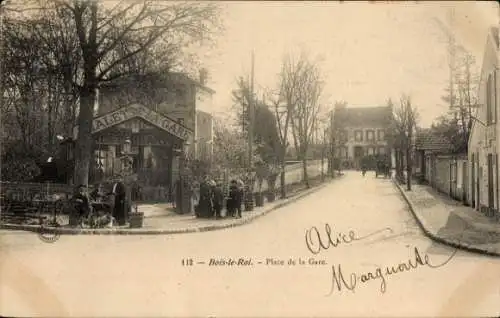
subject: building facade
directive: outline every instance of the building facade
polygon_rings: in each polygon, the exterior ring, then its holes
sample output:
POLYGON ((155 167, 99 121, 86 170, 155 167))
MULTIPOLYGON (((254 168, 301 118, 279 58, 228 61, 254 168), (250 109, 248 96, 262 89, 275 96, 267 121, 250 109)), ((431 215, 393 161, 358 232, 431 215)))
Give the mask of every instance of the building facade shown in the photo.
POLYGON ((499 205, 499 165, 498 152, 500 148, 499 128, 499 96, 500 92, 499 87, 499 36, 498 27, 494 27, 489 30, 485 47, 481 72, 481 77, 478 92, 478 107, 473 122, 468 146, 469 178, 469 182, 468 201, 471 206, 487 214, 494 214, 498 213, 499 205))
POLYGON ((126 165, 142 186, 162 186, 171 188, 179 176, 181 167, 180 159, 183 152, 190 159, 198 159, 200 153, 210 157, 212 138, 211 110, 213 90, 208 88, 200 81, 194 80, 182 73, 170 73, 166 75, 126 78, 107 86, 103 86, 99 89, 93 122, 94 152, 90 178, 92 182, 104 182, 122 174, 126 165), (130 161, 125 163, 124 158, 130 161))
POLYGON ((392 116, 392 107, 361 107, 351 108, 344 105, 336 105, 331 118, 335 139, 335 157, 339 158, 343 167, 359 167, 362 158, 366 156, 377 155, 390 155, 390 149, 387 138, 388 129, 390 125, 392 116))

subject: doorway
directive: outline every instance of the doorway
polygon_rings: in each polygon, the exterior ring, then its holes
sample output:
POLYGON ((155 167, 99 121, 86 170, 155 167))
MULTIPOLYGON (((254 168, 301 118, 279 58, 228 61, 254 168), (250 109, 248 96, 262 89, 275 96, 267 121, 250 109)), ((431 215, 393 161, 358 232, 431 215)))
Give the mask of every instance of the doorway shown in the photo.
POLYGON ((355 146, 354 149, 354 159, 357 166, 358 168, 360 165, 362 157, 363 159, 364 154, 364 150, 362 146, 355 146))

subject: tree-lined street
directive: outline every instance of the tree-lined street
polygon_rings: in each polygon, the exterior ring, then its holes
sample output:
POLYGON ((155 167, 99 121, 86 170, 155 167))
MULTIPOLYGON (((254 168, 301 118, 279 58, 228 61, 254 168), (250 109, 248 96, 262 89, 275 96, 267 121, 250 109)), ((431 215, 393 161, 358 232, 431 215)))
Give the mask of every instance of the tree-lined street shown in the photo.
POLYGON ((391 180, 378 178, 369 173, 363 178, 359 172, 348 172, 343 178, 296 202, 244 226, 218 231, 168 236, 64 236, 53 244, 42 243, 34 234, 19 232, 1 232, 1 307, 4 315, 89 316, 306 316, 461 316, 498 314, 500 296, 499 259, 474 255, 434 243, 423 235, 391 180), (343 289, 327 296, 332 286, 332 268, 340 265, 348 285, 351 273, 375 272, 377 267, 395 266, 410 259, 415 263, 415 247, 426 261, 434 265, 446 264, 438 268, 423 266, 385 277, 385 293, 381 293, 381 279, 373 279, 363 284, 359 278, 354 290, 343 289), (324 239, 326 222, 330 226, 332 240, 336 240, 338 234, 353 231, 358 238, 376 232, 373 236, 350 243, 342 243, 314 255, 307 249, 305 232, 315 226, 324 239), (209 266, 210 260, 220 262, 229 258, 251 260, 252 266, 209 266), (290 258, 296 259, 326 261, 327 265, 286 265, 290 258), (278 260, 283 260, 285 265, 278 265, 278 260))
POLYGON ((298 4, 155 1, 30 0, 19 3, 7 0, 0 3, 2 92, 0 138, 0 316, 86 317, 115 316, 233 317, 272 316, 498 316, 500 312, 500 259, 485 255, 500 255, 498 157, 499 139, 498 56, 500 40, 497 21, 483 19, 490 8, 479 3, 414 5, 395 4, 353 6, 342 2, 298 4), (467 36, 457 34, 455 18, 462 24, 486 24, 473 30, 487 34, 486 43, 467 42, 467 36), (470 48, 485 45, 483 61, 470 48))

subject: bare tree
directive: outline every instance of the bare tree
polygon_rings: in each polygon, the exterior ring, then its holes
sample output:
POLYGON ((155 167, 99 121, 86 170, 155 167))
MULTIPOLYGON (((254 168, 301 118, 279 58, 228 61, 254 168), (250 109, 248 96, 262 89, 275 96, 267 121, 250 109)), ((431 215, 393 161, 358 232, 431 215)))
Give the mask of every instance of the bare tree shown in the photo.
POLYGON ((280 169, 280 179, 281 197, 282 199, 286 198, 286 190, 285 169, 286 165, 285 160, 287 149, 289 145, 288 139, 289 137, 290 125, 292 118, 292 113, 295 105, 291 103, 286 103, 286 96, 282 90, 274 94, 270 92, 267 97, 275 114, 279 140, 278 151, 278 162, 280 169))
POLYGON ((278 127, 279 141, 278 161, 281 169, 280 176, 281 198, 286 198, 285 161, 286 154, 289 146, 289 133, 293 128, 294 114, 302 97, 298 92, 301 88, 302 74, 307 67, 306 60, 302 58, 294 62, 291 56, 285 56, 283 60, 278 78, 279 78, 278 89, 275 91, 268 92, 267 100, 271 103, 276 119, 276 123, 278 127))
POLYGON ((445 41, 447 45, 448 57, 449 79, 449 86, 445 89, 446 93, 441 99, 448 104, 450 108, 450 113, 446 115, 450 118, 451 127, 456 127, 456 135, 460 138, 455 138, 456 142, 453 146, 455 152, 461 152, 466 151, 472 122, 472 109, 477 108, 477 97, 476 95, 479 78, 474 58, 466 48, 459 44, 453 31, 454 17, 454 9, 450 8, 448 14, 448 22, 450 26, 446 26, 441 20, 435 18, 435 21, 445 37, 445 41))
POLYGON ((411 191, 412 163, 412 150, 418 117, 418 111, 412 104, 410 96, 405 95, 400 96, 400 103, 394 110, 394 117, 393 123, 395 143, 400 150, 404 151, 404 156, 406 160, 406 167, 407 177, 406 175, 407 190, 411 191))
POLYGON ((219 25, 218 14, 218 6, 214 3, 138 1, 131 2, 121 1, 111 6, 104 3, 90 0, 34 0, 31 5, 39 8, 45 20, 37 16, 33 18, 26 17, 25 22, 36 26, 38 33, 50 50, 52 61, 62 69, 66 83, 65 90, 70 91, 77 90, 79 105, 77 120, 79 131, 76 151, 75 174, 75 181, 84 184, 88 182, 92 143, 91 130, 96 92, 101 83, 111 81, 120 77, 138 72, 145 63, 154 63, 154 58, 164 56, 177 58, 191 44, 206 40, 219 25))
POLYGON ((318 123, 319 115, 321 108, 320 99, 323 88, 319 67, 304 56, 301 56, 299 63, 304 66, 298 72, 297 76, 298 80, 298 84, 295 89, 295 93, 297 97, 297 102, 295 106, 292 118, 292 130, 294 133, 294 139, 296 143, 296 149, 302 162, 304 182, 308 188, 310 187, 307 169, 307 155, 318 123))
POLYGON ((330 145, 329 148, 329 170, 333 178, 334 172, 336 167, 340 173, 342 165, 342 149, 345 149, 346 144, 348 140, 347 132, 345 130, 345 126, 342 120, 343 117, 338 118, 336 111, 338 109, 342 109, 348 106, 346 101, 337 101, 334 106, 334 110, 330 113, 329 140, 330 145))

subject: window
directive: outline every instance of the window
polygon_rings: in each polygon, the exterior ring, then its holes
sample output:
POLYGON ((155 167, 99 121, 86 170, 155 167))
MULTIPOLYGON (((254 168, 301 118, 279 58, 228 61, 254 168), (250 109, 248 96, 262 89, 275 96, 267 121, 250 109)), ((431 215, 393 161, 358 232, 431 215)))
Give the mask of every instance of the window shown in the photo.
POLYGON ((176 87, 174 92, 175 96, 175 103, 176 107, 185 107, 187 103, 187 96, 185 87, 183 85, 176 87))
POLYGON ((347 130, 344 129, 340 131, 339 136, 339 140, 341 143, 349 141, 348 140, 348 134, 347 130))
POLYGON ((375 150, 374 147, 368 147, 368 155, 374 155, 375 154, 375 150))
POLYGON ((367 140, 369 141, 373 141, 374 139, 374 132, 373 130, 369 130, 366 132, 367 140))
POLYGON ((383 155, 385 154, 385 147, 379 147, 378 150, 378 154, 383 155))
POLYGON ((488 76, 486 88, 486 121, 488 125, 493 124, 494 124, 496 120, 495 103, 495 96, 494 81, 493 77, 490 73, 488 76))
POLYGON ((378 130, 377 134, 378 134, 377 138, 380 142, 380 140, 384 140, 384 130, 378 130))
POLYGON ((363 141, 363 132, 360 130, 356 131, 355 132, 355 141, 363 141))

